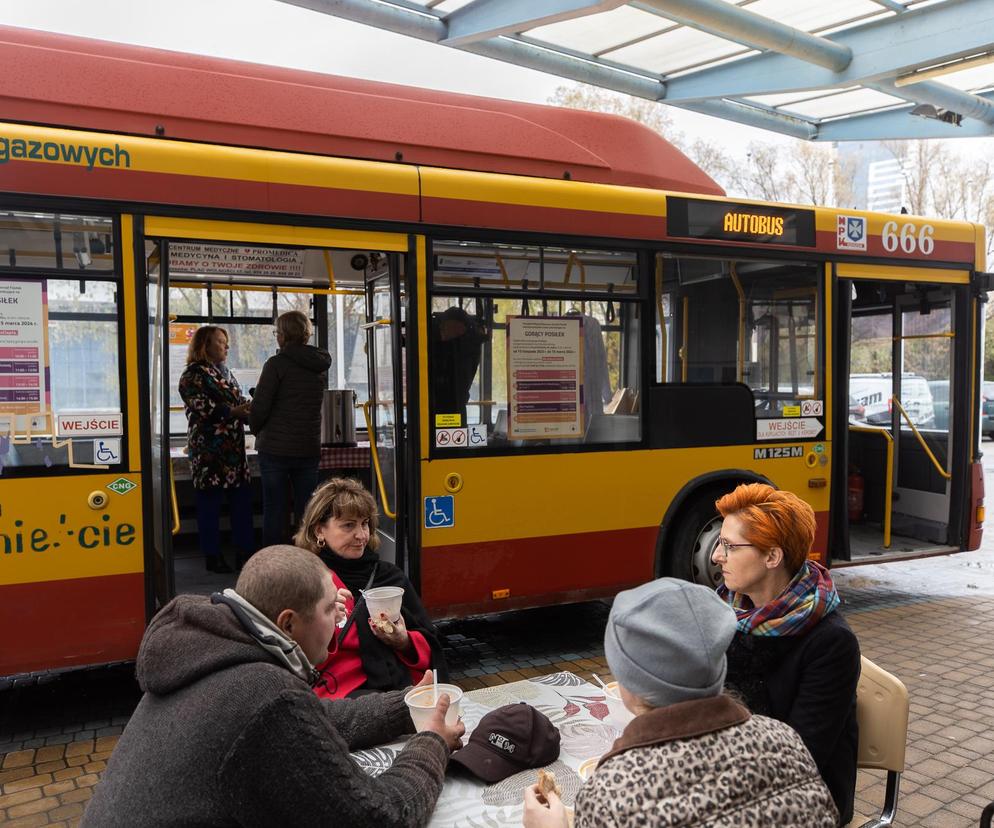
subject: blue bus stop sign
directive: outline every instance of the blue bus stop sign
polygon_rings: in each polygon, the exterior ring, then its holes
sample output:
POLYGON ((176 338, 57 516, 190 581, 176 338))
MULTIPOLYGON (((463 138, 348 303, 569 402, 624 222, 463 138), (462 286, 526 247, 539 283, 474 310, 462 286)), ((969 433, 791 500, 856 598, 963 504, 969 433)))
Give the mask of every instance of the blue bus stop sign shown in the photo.
POLYGON ((450 495, 445 496, 432 496, 424 498, 424 522, 425 528, 446 528, 454 526, 454 498, 450 495))

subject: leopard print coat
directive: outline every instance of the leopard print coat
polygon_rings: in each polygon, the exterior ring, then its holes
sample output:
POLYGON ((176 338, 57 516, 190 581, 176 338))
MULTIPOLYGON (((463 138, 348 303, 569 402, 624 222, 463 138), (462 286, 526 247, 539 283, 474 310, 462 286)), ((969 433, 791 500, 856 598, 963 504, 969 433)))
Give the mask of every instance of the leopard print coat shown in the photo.
POLYGON ((802 739, 788 726, 771 718, 753 715, 726 695, 659 708, 638 717, 631 723, 576 796, 575 828, 675 828, 679 826, 706 826, 714 828, 836 828, 839 814, 802 739))

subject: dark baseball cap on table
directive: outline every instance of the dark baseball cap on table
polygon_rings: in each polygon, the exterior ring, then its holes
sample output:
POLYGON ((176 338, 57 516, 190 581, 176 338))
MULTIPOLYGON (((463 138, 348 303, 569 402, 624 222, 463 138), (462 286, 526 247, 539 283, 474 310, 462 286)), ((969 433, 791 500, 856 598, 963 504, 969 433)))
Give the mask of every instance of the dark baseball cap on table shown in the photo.
POLYGON ((555 761, 560 754, 560 733, 544 714, 525 702, 520 702, 495 709, 483 716, 470 737, 468 744, 452 754, 451 761, 458 763, 485 782, 496 783, 525 769, 543 767, 555 761))

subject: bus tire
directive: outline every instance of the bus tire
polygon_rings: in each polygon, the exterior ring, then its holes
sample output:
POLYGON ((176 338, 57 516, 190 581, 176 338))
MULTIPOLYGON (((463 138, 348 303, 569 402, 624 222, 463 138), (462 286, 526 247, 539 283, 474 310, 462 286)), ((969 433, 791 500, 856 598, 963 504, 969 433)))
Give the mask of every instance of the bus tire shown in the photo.
POLYGON ((668 547, 663 574, 669 576, 717 588, 720 581, 720 568, 711 563, 710 557, 719 535, 722 520, 714 506, 714 501, 729 489, 716 490, 712 489, 696 496, 681 510, 668 547))

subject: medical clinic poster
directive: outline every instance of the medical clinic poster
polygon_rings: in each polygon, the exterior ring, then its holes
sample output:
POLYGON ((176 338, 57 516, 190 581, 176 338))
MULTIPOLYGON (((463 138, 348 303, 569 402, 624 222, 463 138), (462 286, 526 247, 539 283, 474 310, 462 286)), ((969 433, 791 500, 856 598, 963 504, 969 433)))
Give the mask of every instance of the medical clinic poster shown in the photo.
MULTIPOLYGON (((47 290, 44 282, 0 281, 0 419, 5 414, 23 414, 43 413, 50 409, 50 383, 48 366, 47 317, 47 290)), ((28 427, 27 417, 17 416, 16 432, 26 431, 28 427)))
POLYGON ((509 401, 508 439, 525 439, 579 437, 583 435, 582 392, 583 373, 582 354, 582 318, 536 317, 509 317, 507 331, 508 394, 509 401))

